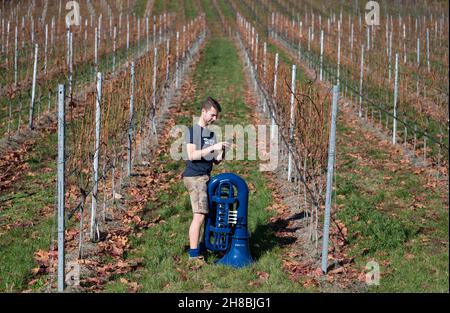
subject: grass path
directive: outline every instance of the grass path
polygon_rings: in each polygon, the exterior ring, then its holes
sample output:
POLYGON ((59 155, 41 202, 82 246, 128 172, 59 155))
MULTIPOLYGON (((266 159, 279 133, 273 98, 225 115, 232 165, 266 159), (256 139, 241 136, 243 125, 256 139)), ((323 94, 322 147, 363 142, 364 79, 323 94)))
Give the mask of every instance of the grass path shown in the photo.
MULTIPOLYGON (((271 205, 271 192, 267 189, 265 178, 261 175, 257 161, 228 161, 214 169, 212 175, 222 172, 233 172, 242 176, 250 187, 249 215, 250 245, 252 256, 256 261, 254 265, 240 270, 213 265, 215 258, 211 254, 208 259, 209 265, 198 268, 189 265, 186 249, 188 242, 188 229, 192 215, 190 205, 189 196, 182 182, 180 175, 184 167, 184 161, 173 161, 167 153, 161 153, 159 161, 171 174, 166 180, 170 183, 169 187, 160 193, 157 200, 147 204, 147 210, 152 211, 154 215, 160 215, 166 222, 154 226, 131 240, 132 248, 129 258, 144 258, 144 267, 126 275, 107 285, 106 291, 120 292, 128 290, 124 280, 138 282, 142 287, 140 291, 147 292, 230 292, 292 292, 305 290, 298 284, 292 283, 282 269, 281 248, 278 244, 268 221, 274 213, 266 209, 271 205)), ((193 75, 193 83, 195 91, 192 97, 181 103, 181 109, 175 118, 175 123, 188 125, 192 123, 191 116, 199 114, 201 101, 208 95, 215 97, 221 104, 223 109, 218 125, 231 124, 246 125, 250 123, 251 110, 244 100, 245 83, 243 70, 235 46, 230 39, 218 36, 217 27, 207 44, 193 75)), ((214 9, 203 2, 207 18, 213 19, 214 9)))
POLYGON ((26 283, 31 276, 31 270, 35 265, 33 258, 33 253, 40 249, 48 250, 50 243, 50 237, 52 225, 56 191, 55 192, 56 152, 54 145, 57 139, 56 133, 51 134, 43 133, 36 140, 34 149, 28 153, 20 170, 22 177, 8 190, 0 195, 0 292, 16 292, 27 288, 26 283))
POLYGON ((356 263, 362 267, 369 261, 374 260, 380 264, 381 280, 379 285, 368 290, 376 292, 448 292, 449 263, 448 244, 449 233, 448 190, 445 185, 426 175, 424 169, 415 168, 403 157, 402 152, 394 147, 387 141, 380 141, 370 132, 362 130, 356 121, 345 120, 341 114, 338 124, 338 144, 336 185, 337 203, 339 209, 336 215, 347 225, 349 234, 348 239, 352 255, 356 257, 356 263))

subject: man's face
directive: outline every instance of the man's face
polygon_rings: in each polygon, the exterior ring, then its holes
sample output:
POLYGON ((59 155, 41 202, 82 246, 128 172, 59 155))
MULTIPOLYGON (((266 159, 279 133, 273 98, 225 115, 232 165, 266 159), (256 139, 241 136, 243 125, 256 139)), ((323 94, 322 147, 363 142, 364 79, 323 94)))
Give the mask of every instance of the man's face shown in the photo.
POLYGON ((218 114, 217 110, 213 107, 207 110, 203 109, 202 108, 202 113, 203 119, 206 125, 210 125, 214 123, 218 118, 218 114))

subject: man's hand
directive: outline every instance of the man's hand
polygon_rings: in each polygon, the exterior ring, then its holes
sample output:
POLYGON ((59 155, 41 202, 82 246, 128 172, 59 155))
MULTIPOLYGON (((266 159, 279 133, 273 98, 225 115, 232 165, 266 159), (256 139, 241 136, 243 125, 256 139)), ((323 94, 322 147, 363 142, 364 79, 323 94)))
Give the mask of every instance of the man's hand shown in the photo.
POLYGON ((225 152, 231 147, 231 143, 224 141, 226 142, 221 142, 216 144, 218 147, 215 158, 214 163, 214 164, 218 164, 223 160, 225 156, 225 152))
POLYGON ((216 151, 220 152, 222 150, 228 150, 231 146, 231 144, 229 142, 225 141, 224 142, 220 142, 215 144, 212 146, 214 151, 216 151))

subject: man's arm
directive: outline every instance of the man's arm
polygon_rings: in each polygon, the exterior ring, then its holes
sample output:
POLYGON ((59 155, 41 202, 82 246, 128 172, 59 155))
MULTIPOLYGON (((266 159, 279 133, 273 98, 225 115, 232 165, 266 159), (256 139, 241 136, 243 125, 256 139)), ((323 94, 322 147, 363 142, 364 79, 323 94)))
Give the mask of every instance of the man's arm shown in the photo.
POLYGON ((222 142, 218 143, 216 143, 216 144, 200 150, 196 150, 196 148, 195 144, 187 144, 187 148, 188 158, 191 161, 195 160, 199 160, 202 158, 204 158, 212 153, 216 150, 222 150, 222 146, 225 144, 222 142))

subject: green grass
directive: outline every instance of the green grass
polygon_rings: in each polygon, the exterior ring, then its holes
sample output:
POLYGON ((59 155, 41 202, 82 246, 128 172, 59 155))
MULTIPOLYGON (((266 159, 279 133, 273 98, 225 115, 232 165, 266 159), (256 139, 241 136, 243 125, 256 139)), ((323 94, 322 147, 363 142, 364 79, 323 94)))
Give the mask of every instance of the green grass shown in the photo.
POLYGON ((449 293, 448 280, 449 275, 448 268, 448 262, 449 258, 448 249, 445 251, 438 251, 436 255, 431 248, 425 247, 416 241, 406 248, 409 254, 415 255, 413 259, 409 260, 405 258, 405 248, 403 247, 390 251, 389 258, 391 265, 396 270, 391 270, 388 266, 381 267, 381 271, 392 272, 383 277, 380 286, 373 288, 372 292, 444 292, 449 293))
MULTIPOLYGON (((178 181, 164 194, 160 193, 158 201, 148 204, 146 210, 154 215, 160 214, 166 223, 151 228, 140 238, 132 238, 132 250, 129 257, 144 257, 144 267, 136 272, 125 275, 125 277, 142 285, 142 292, 198 292, 202 291, 223 292, 273 292, 304 291, 301 285, 292 283, 282 269, 281 250, 268 223, 268 219, 273 213, 264 209, 271 204, 271 193, 265 186, 265 179, 258 170, 258 163, 254 161, 227 161, 223 164, 215 168, 212 175, 222 172, 233 172, 243 176, 247 183, 255 185, 256 191, 250 194, 249 207, 249 229, 251 233, 250 244, 251 253, 256 262, 251 266, 239 270, 213 265, 215 258, 212 254, 208 260, 210 264, 196 271, 189 269, 185 247, 188 243, 188 228, 192 217, 189 196, 182 182, 178 181), (270 278, 259 286, 253 286, 249 283, 257 279, 259 271, 270 273, 270 278)), ((194 81, 197 87, 195 98, 193 102, 181 104, 185 115, 199 114, 201 100, 208 95, 218 98, 223 110, 218 124, 249 124, 250 109, 246 106, 242 97, 244 81, 243 74, 235 47, 230 41, 222 38, 212 38, 206 47, 194 74, 194 81)), ((163 156, 162 161, 168 168, 175 169, 171 175, 176 176, 184 169, 183 162, 173 161, 163 156)), ((124 292, 127 288, 117 280, 107 284, 106 292, 124 292)), ((176 121, 190 122, 184 118, 176 121)), ((205 12, 213 12, 207 7, 205 12)))
POLYGON ((1 206, 0 215, 0 292, 15 292, 30 288, 25 284, 31 277, 31 269, 37 266, 33 258, 33 253, 40 249, 48 250, 50 246, 50 239, 54 215, 51 214, 44 216, 40 209, 54 206, 56 193, 54 180, 56 169, 55 159, 56 159, 54 143, 56 139, 56 134, 48 136, 44 134, 36 144, 38 148, 32 152, 27 160, 29 167, 29 172, 34 174, 33 176, 23 173, 24 177, 14 185, 13 190, 6 192, 0 196, 0 202, 1 206), (14 226, 8 231, 4 225, 21 222, 32 222, 32 225, 20 226, 14 226))
POLYGON ((167 12, 176 12, 180 9, 181 5, 180 5, 179 1, 175 0, 171 0, 167 2, 167 12))
POLYGON ((133 12, 137 14, 139 16, 144 16, 146 8, 148 1, 149 0, 137 0, 135 3, 133 8, 133 12))
MULTIPOLYGON (((50 247, 52 231, 56 231, 55 209, 56 201, 56 153, 57 133, 51 134, 42 134, 37 139, 33 149, 27 153, 26 161, 28 168, 23 171, 22 175, 12 188, 7 190, 0 195, 0 292, 19 292, 26 289, 37 291, 43 286, 44 276, 32 277, 31 269, 38 266, 34 259, 34 253, 40 249, 48 251, 50 247), (38 281, 32 286, 28 286, 27 282, 36 277, 38 281), (16 224, 8 230, 6 225, 16 224)), ((71 227, 75 220, 66 221, 66 228, 71 227)), ((52 239, 56 240, 57 235, 55 232, 52 239)))
POLYGON ((235 19, 235 15, 227 2, 226 4, 224 0, 221 0, 217 1, 218 5, 219 5, 220 9, 225 17, 233 20, 235 19))
POLYGON ((159 16, 159 15, 164 13, 165 11, 165 0, 155 0, 154 3, 152 11, 152 15, 155 16, 159 16))
POLYGON ((195 7, 194 2, 193 0, 184 0, 183 3, 184 7, 185 17, 187 20, 191 20, 195 18, 197 15, 198 14, 195 7))
POLYGON ((423 177, 416 175, 409 169, 390 170, 391 162, 399 164, 399 158, 392 160, 389 154, 376 145, 375 140, 367 141, 364 137, 352 134, 352 129, 338 122, 338 158, 340 165, 336 173, 337 204, 343 208, 335 215, 348 227, 349 233, 350 255, 354 255, 358 266, 363 268, 368 261, 373 260, 380 264, 381 278, 380 285, 371 287, 368 291, 375 292, 448 292, 448 208, 441 196, 447 191, 441 189, 433 190, 426 189, 423 177), (421 197, 424 207, 414 207, 414 197, 421 197), (359 159, 351 157, 357 153, 363 158, 359 159))
MULTIPOLYGON (((180 4, 180 0, 171 0, 167 1, 161 0, 155 0, 151 13, 152 16, 157 16, 169 12, 179 12, 180 6, 182 5, 186 6, 190 9, 189 14, 186 14, 186 17, 190 19, 196 16, 195 10, 193 7, 192 0, 183 0, 184 4, 180 4)), ((148 1, 149 0, 137 0, 134 5, 133 10, 136 14, 142 17, 144 16, 148 1)))

